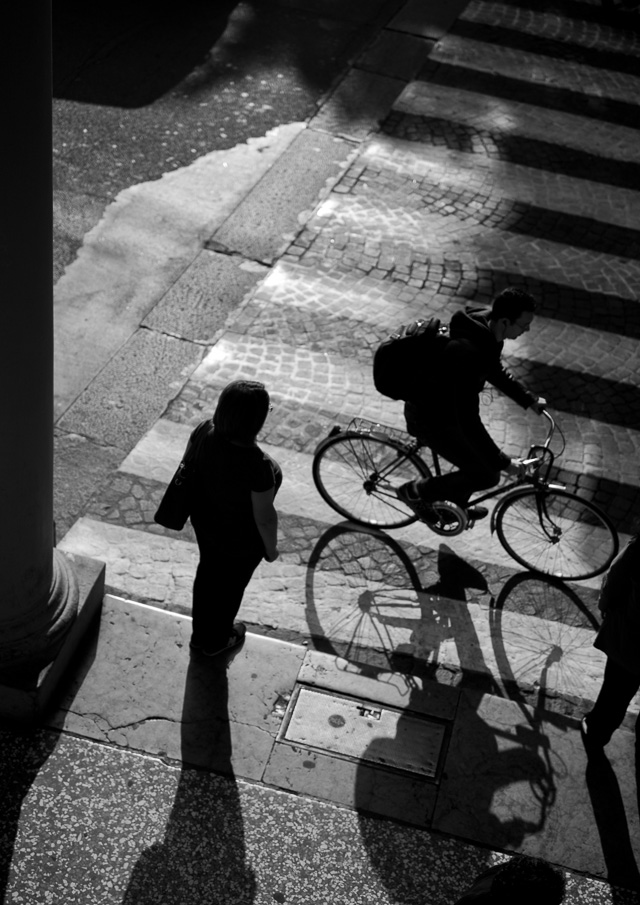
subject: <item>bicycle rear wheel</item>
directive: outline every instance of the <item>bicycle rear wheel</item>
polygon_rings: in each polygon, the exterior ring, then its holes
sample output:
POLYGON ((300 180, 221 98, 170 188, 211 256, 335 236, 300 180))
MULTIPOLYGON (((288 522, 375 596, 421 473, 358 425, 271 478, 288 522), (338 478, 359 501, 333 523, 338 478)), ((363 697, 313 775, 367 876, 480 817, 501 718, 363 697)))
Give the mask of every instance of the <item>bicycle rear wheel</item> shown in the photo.
POLYGON ((495 527, 500 542, 512 558, 532 571, 566 580, 581 580, 597 576, 606 570, 618 551, 617 534, 610 521, 598 507, 568 491, 526 488, 508 495, 496 508, 495 527))
POLYGON ((429 476, 429 469, 419 456, 407 453, 401 443, 386 437, 352 431, 346 431, 323 441, 317 449, 313 462, 313 478, 320 495, 336 512, 358 524, 382 528, 395 528, 405 526, 417 520, 416 514, 396 497, 396 488, 409 481, 429 476))

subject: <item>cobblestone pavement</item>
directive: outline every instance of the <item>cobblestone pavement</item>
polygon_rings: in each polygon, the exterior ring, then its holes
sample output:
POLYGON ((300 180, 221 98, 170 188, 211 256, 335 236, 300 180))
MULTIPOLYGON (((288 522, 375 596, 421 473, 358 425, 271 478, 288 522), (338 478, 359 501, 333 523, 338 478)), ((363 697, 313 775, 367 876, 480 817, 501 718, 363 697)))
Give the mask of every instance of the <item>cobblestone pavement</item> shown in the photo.
MULTIPOLYGON (((472 0, 450 32, 437 41, 419 73, 407 83, 383 71, 385 93, 397 83, 396 100, 374 124, 345 127, 345 117, 322 111, 306 128, 332 132, 355 147, 340 176, 301 217, 277 261, 254 280, 221 334, 206 343, 206 353, 155 423, 128 445, 118 470, 95 494, 61 546, 107 561, 107 588, 115 594, 187 615, 197 552, 192 531, 167 532, 152 517, 192 427, 211 414, 222 386, 239 376, 264 380, 275 404, 262 440, 283 466, 285 482, 278 498, 282 555, 278 563, 260 565, 241 610, 251 630, 340 655, 369 672, 379 669, 422 672, 448 683, 514 690, 520 701, 544 701, 549 710, 578 717, 597 693, 604 663, 593 653, 599 579, 563 586, 526 574, 506 555, 485 523, 445 542, 419 523, 386 535, 348 529, 317 494, 310 476, 314 449, 333 426, 363 418, 402 430, 402 406, 375 393, 371 373, 372 350, 396 325, 431 313, 445 320, 469 300, 487 302, 506 285, 523 286, 541 303, 532 331, 506 349, 507 362, 517 376, 546 398, 565 436, 557 477, 606 509, 624 541, 640 511, 640 138, 638 36, 606 20, 598 3, 560 0, 551 12, 539 1, 500 3, 472 0)), ((485 419, 496 441, 511 455, 520 455, 541 438, 543 422, 488 390, 483 398, 485 419)), ((242 249, 222 245, 213 235, 202 253, 247 258, 251 229, 238 209, 232 234, 243 237, 242 249)), ((188 330, 168 329, 169 305, 161 329, 187 343, 207 335, 192 321, 188 330)), ((117 447, 111 421, 94 417, 96 441, 117 447)))
MULTIPOLYGON (((291 241, 283 256, 249 292, 206 357, 169 405, 163 420, 191 427, 213 410, 219 391, 229 380, 242 376, 265 380, 276 404, 263 438, 276 451, 298 453, 309 484, 313 449, 332 426, 358 416, 402 429, 401 406, 374 393, 370 355, 392 326, 427 313, 445 318, 470 299, 488 302, 504 285, 523 285, 539 299, 541 311, 530 334, 507 348, 508 365, 533 390, 547 397, 567 440, 558 477, 602 505, 625 536, 639 511, 640 412, 639 353, 640 224, 637 36, 603 21, 596 4, 570 4, 553 14, 537 8, 479 1, 470 3, 449 33, 436 43, 418 78, 409 82, 337 181, 291 241)), ((171 536, 152 521, 166 478, 154 479, 141 468, 129 475, 126 460, 116 477, 96 493, 85 515, 130 530, 171 536)), ((322 519, 298 510, 294 499, 290 509, 281 512, 282 560, 270 572, 278 575, 308 562, 318 538, 338 517, 325 508, 322 519)), ((485 416, 496 440, 513 456, 541 438, 540 422, 495 393, 486 392, 485 416)), ((497 566, 495 553, 474 549, 475 563, 489 563, 487 587, 470 595, 486 606, 506 578, 517 573, 515 563, 497 566)), ((433 572, 437 540, 423 528, 410 554, 433 572)), ((107 577, 110 589, 141 599, 133 576, 124 565, 107 577)), ((172 595, 162 593, 159 581, 146 582, 145 591, 170 608, 172 595)), ((578 593, 592 614, 595 591, 584 587, 578 593)), ((112 443, 107 422, 97 430, 103 443, 112 443)), ((190 575, 188 567, 176 579, 186 592, 190 575)), ((188 529, 179 536, 190 545, 194 540, 188 529)), ((135 565, 152 573, 157 564, 135 565)), ((302 619, 293 635, 305 634, 302 619)))

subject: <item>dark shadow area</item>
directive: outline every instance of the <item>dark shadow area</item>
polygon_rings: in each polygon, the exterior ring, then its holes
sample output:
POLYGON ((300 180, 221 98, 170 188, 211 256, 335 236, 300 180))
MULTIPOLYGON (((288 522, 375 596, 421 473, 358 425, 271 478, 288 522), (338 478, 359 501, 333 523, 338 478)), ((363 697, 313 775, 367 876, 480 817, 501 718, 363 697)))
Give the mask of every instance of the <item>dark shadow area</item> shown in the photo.
POLYGON ((131 5, 122 1, 92 7, 75 0, 64 0, 54 6, 53 35, 54 97, 86 103, 124 108, 139 108, 151 104, 179 84, 188 96, 228 78, 230 69, 241 74, 268 62, 270 67, 294 63, 309 85, 319 92, 327 89, 357 45, 368 37, 367 26, 349 21, 321 20, 298 9, 289 9, 269 0, 241 4, 236 0, 189 0, 173 5, 158 5, 146 0, 131 5))
POLYGON ((554 60, 562 60, 569 63, 588 66, 633 75, 637 74, 638 62, 636 57, 619 52, 601 50, 595 47, 544 37, 518 30, 461 19, 458 19, 451 28, 450 33, 473 40, 495 44, 527 53, 550 57, 554 60))
POLYGON ((631 843, 627 818, 618 780, 611 764, 603 750, 592 752, 587 752, 588 759, 585 778, 601 843, 607 870, 607 877, 612 886, 612 901, 615 903, 628 901, 616 886, 640 891, 640 874, 631 843))
POLYGON ((579 657, 584 654, 589 655, 599 624, 596 593, 584 593, 590 590, 528 572, 524 572, 512 576, 504 585, 491 605, 490 622, 492 646, 504 691, 513 700, 530 706, 547 708, 556 696, 554 677, 563 683, 562 697, 578 704, 583 700, 582 674, 579 657), (511 614, 529 617, 526 636, 509 624, 508 618, 511 614), (523 650, 530 652, 524 661, 525 674, 520 663, 523 650), (576 629, 594 631, 586 640, 582 632, 576 633, 576 629))
POLYGON ((420 79, 453 88, 457 88, 553 110, 571 113, 593 119, 637 129, 640 125, 640 110, 633 104, 546 85, 539 82, 530 82, 452 65, 428 62, 419 75, 420 79))
POLYGON ((131 3, 122 0, 94 6, 75 0, 62 0, 53 6, 53 97, 89 103, 129 108, 141 107, 151 103, 183 80, 202 60, 227 27, 228 18, 238 0, 185 0, 177 4, 157 4, 147 0, 131 3))
POLYGON ((387 134, 405 140, 446 147, 451 150, 490 156, 505 162, 602 184, 633 190, 640 184, 640 166, 637 162, 605 158, 580 149, 519 135, 481 129, 466 123, 456 122, 454 110, 451 120, 392 110, 382 125, 382 130, 387 134))
POLYGON ((242 813, 231 761, 232 750, 228 711, 228 679, 225 665, 192 657, 187 674, 181 725, 181 747, 182 769, 163 841, 155 844, 142 853, 134 867, 122 905, 156 905, 160 902, 169 901, 187 905, 229 905, 248 905, 255 900, 256 886, 254 873, 246 862, 242 813))
POLYGON ((601 3, 588 4, 577 0, 554 0, 551 6, 549 0, 510 0, 510 5, 516 7, 539 12, 549 12, 551 8, 559 15, 577 20, 599 24, 607 24, 609 20, 609 15, 601 3))
MULTIPOLYGON (((384 795, 385 783, 417 780, 432 787, 431 806, 426 805, 422 827, 431 826, 436 797, 440 811, 442 772, 448 747, 447 773, 462 771, 447 789, 453 811, 463 815, 458 826, 445 832, 490 844, 492 848, 519 848, 528 835, 542 831, 555 798, 555 772, 541 715, 518 703, 512 725, 497 730, 482 716, 486 694, 501 695, 484 661, 480 642, 467 603, 477 595, 485 595, 488 589, 485 573, 443 544, 437 552, 424 551, 415 560, 411 551, 382 533, 344 523, 331 528, 321 536, 310 557, 307 578, 307 616, 315 647, 348 660, 344 668, 385 684, 393 670, 395 681, 406 687, 395 736, 375 738, 367 746, 359 762, 356 783, 356 803, 360 816, 360 829, 371 861, 393 901, 423 902, 437 881, 453 900, 490 861, 469 864, 467 882, 460 874, 460 864, 438 877, 439 855, 433 864, 424 852, 424 873, 412 874, 398 869, 398 839, 385 831, 386 824, 375 818, 375 801, 384 795), (435 678, 463 689, 456 724, 446 723, 445 742, 429 776, 423 772, 395 771, 389 766, 412 749, 407 741, 417 714, 429 712, 426 700, 437 686, 428 680, 435 678), (508 818, 497 817, 493 805, 502 788, 517 783, 531 790, 524 813, 511 812, 508 818), (352 590, 352 611, 326 605, 326 588, 335 573, 352 590), (443 645, 455 643, 460 665, 438 664, 443 645), (369 647, 377 647, 376 656, 366 653, 369 647), (470 803, 467 816, 462 798, 470 803)), ((442 726, 443 717, 434 718, 442 726)))
POLYGON ((413 656, 407 652, 398 651, 393 639, 394 629, 411 629, 421 617, 419 592, 421 587, 418 575, 403 547, 388 535, 381 532, 356 527, 349 521, 331 527, 321 535, 309 556, 306 579, 306 618, 314 647, 322 652, 341 657, 365 670, 394 670, 413 661, 413 656), (350 611, 328 609, 324 604, 326 575, 343 577, 352 593, 350 611))
MULTIPOLYGON (((582 216, 549 209, 511 198, 496 196, 490 191, 483 192, 443 186, 431 177, 426 177, 416 186, 415 193, 421 206, 443 217, 453 217, 461 222, 553 242, 560 244, 633 260, 640 260, 640 230, 624 227, 582 216)), ((357 194, 359 186, 355 185, 352 193, 357 194)))
POLYGON ((640 308, 635 299, 621 297, 601 292, 592 292, 571 286, 538 279, 518 273, 480 268, 478 272, 478 284, 491 285, 491 293, 469 292, 469 298, 475 298, 480 302, 489 302, 493 296, 508 286, 517 286, 531 293, 537 299, 539 316, 583 327, 636 339, 640 339, 640 308))
POLYGON ((640 422, 640 387, 569 369, 521 359, 513 364, 511 370, 518 378, 523 380, 530 391, 553 401, 553 409, 588 418, 603 424, 611 424, 635 430, 640 422))
POLYGON ((6 896, 23 803, 38 775, 55 748, 59 737, 57 733, 42 730, 30 732, 13 729, 5 724, 0 730, 0 781, 2 789, 2 807, 0 811, 0 902, 10 901, 6 896))

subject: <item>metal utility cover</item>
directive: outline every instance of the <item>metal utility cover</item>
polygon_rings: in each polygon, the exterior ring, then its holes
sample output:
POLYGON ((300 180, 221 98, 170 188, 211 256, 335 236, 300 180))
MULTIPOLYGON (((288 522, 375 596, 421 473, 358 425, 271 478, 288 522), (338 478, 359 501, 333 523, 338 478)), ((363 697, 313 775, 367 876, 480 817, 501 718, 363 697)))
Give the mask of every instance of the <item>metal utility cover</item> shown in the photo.
POLYGON ((428 777, 435 778, 446 727, 428 718, 355 699, 337 696, 302 687, 297 695, 291 715, 283 736, 286 741, 428 777))

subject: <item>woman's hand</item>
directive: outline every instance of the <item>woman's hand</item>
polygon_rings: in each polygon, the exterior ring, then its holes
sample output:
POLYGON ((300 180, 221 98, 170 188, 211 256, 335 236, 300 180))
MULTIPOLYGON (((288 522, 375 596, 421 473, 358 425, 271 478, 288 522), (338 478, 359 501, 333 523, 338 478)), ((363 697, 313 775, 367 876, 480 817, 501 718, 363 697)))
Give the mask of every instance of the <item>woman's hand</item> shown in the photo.
POLYGON ((279 558, 279 551, 277 547, 272 550, 265 552, 265 560, 270 563, 273 562, 279 558))

